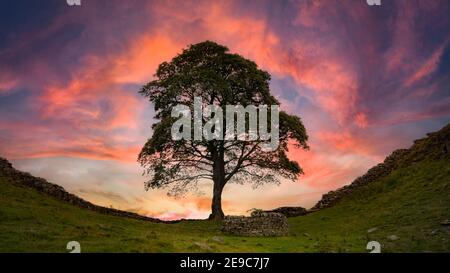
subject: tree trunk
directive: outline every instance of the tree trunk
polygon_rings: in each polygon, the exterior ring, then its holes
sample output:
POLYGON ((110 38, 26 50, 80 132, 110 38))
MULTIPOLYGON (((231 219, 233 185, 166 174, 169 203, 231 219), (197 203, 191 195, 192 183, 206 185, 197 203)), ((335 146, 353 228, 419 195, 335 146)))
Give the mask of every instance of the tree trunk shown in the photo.
POLYGON ((212 203, 211 207, 212 211, 209 217, 210 220, 221 220, 224 218, 224 214, 222 209, 221 200, 221 196, 223 188, 222 186, 217 183, 214 183, 213 192, 213 196, 212 203))
POLYGON ((219 161, 216 163, 214 163, 213 170, 213 197, 211 207, 211 213, 209 217, 210 220, 221 220, 224 218, 224 214, 222 208, 221 201, 221 197, 224 185, 225 185, 225 173, 223 161, 219 161))

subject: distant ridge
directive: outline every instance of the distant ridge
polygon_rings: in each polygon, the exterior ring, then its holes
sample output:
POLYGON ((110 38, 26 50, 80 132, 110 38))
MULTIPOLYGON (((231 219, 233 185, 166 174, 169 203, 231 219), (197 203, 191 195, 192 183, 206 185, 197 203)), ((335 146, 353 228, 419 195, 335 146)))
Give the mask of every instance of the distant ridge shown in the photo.
POLYGON ((450 161, 450 124, 448 124, 437 132, 428 133, 426 138, 415 140, 413 145, 408 149, 398 149, 393 152, 381 163, 368 170, 367 173, 355 179, 352 183, 334 191, 331 191, 323 195, 321 200, 312 208, 308 212, 312 212, 333 206, 341 200, 359 188, 376 181, 388 175, 393 171, 399 168, 409 166, 419 161, 426 160, 446 159, 450 161))

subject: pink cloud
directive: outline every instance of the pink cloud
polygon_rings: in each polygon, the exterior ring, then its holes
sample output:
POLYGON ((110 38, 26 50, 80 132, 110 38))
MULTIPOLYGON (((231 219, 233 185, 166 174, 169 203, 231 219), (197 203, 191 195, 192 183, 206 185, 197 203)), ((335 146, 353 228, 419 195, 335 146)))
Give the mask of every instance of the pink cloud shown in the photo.
POLYGON ((408 87, 422 80, 431 74, 437 69, 444 51, 448 43, 448 40, 442 44, 439 48, 435 50, 429 59, 427 60, 421 65, 419 67, 412 75, 405 80, 404 84, 407 88, 408 87))
MULTIPOLYGON (((0 95, 19 85, 27 85, 34 100, 30 106, 36 113, 37 125, 31 122, 0 121, 0 128, 13 136, 1 143, 8 158, 31 158, 61 156, 128 162, 135 162, 140 148, 151 133, 141 129, 150 126, 152 115, 144 111, 152 107, 144 98, 139 98, 133 88, 151 80, 159 63, 169 60, 189 44, 210 39, 228 46, 230 50, 252 60, 279 80, 288 79, 293 81, 293 95, 281 88, 277 91, 283 109, 295 114, 302 113, 311 140, 311 151, 290 150, 289 156, 300 163, 306 174, 295 184, 283 185, 271 191, 280 193, 276 197, 266 196, 262 201, 238 199, 250 193, 230 194, 224 205, 229 212, 240 213, 244 207, 277 205, 286 202, 293 202, 303 194, 317 198, 321 192, 333 189, 347 183, 384 157, 382 149, 385 142, 393 143, 397 141, 368 134, 376 126, 377 132, 389 131, 391 125, 441 117, 449 114, 449 103, 447 97, 438 102, 428 101, 439 90, 443 83, 420 86, 437 70, 448 42, 428 50, 417 35, 416 27, 420 18, 439 11, 439 4, 422 2, 415 6, 404 0, 393 4, 393 14, 382 21, 362 2, 353 6, 354 1, 339 1, 339 9, 325 1, 302 1, 291 5, 286 17, 276 19, 279 26, 269 19, 271 12, 262 15, 242 8, 240 2, 148 2, 140 4, 138 11, 132 2, 122 1, 108 15, 115 20, 105 20, 97 14, 104 9, 82 8, 79 13, 61 14, 49 28, 22 36, 17 46, 1 53, 12 56, 28 49, 34 40, 49 40, 68 25, 86 22, 86 27, 77 39, 60 48, 58 43, 47 51, 57 50, 62 55, 38 54, 14 73, 0 75, 0 95), (59 72, 65 68, 52 64, 52 59, 64 59, 64 53, 77 52, 83 51, 79 60, 67 69, 68 75, 59 72), (407 101, 419 99, 424 102, 412 104, 407 101), (299 109, 300 103, 307 104, 308 109, 299 109), (354 26, 355 22, 361 23, 360 29, 354 26), (93 48, 84 48, 82 44, 89 44, 93 48), (126 22, 126 30, 120 28, 126 22)), ((149 215, 155 215, 168 219, 184 217, 204 217, 209 211, 210 197, 190 197, 186 199, 168 201, 159 193, 147 193, 156 200, 136 200, 136 206, 126 204, 118 205, 149 215)), ((93 8, 100 4, 91 2, 93 8)))
POLYGON ((4 73, 2 74, 0 74, 0 95, 2 94, 6 94, 12 91, 10 90, 12 89, 18 85, 19 81, 16 79, 10 76, 6 76, 8 75, 4 73))
POLYGON ((357 126, 361 128, 365 128, 367 127, 369 123, 368 118, 366 114, 362 112, 360 112, 356 114, 354 120, 357 126))
MULTIPOLYGON (((174 55, 181 48, 172 44, 168 38, 144 36, 132 44, 122 53, 109 55, 101 57, 91 56, 85 58, 83 67, 73 73, 72 80, 66 83, 55 83, 47 87, 37 98, 37 103, 34 107, 40 114, 42 120, 51 121, 53 127, 47 130, 49 134, 62 137, 65 141, 57 140, 53 141, 45 137, 39 138, 41 145, 33 145, 27 151, 10 150, 17 157, 70 156, 101 159, 136 161, 140 146, 127 144, 148 136, 136 136, 135 131, 146 125, 138 118, 144 109, 151 106, 144 100, 138 97, 137 90, 128 91, 121 88, 121 84, 130 83, 136 83, 143 84, 146 80, 150 80, 158 64, 174 55), (116 133, 116 129, 122 129, 129 133, 128 139, 121 133, 116 133)), ((16 137, 20 138, 19 134, 27 134, 27 129, 22 130, 15 130, 16 137)), ((11 128, 11 124, 3 128, 11 128)))

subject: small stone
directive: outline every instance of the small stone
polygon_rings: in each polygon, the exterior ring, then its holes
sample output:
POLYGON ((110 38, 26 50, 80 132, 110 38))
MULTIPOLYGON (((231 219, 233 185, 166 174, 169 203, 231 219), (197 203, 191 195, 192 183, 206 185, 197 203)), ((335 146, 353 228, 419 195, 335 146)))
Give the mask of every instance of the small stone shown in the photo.
POLYGON ((223 243, 224 241, 225 240, 221 237, 218 236, 214 236, 210 239, 213 241, 219 243, 223 243))
POLYGON ((446 226, 450 226, 450 220, 448 219, 447 219, 443 221, 442 220, 441 225, 446 226))
POLYGON ((376 227, 373 228, 371 228, 367 230, 367 233, 371 233, 379 229, 376 227))
POLYGON ((399 238, 399 237, 395 235, 392 235, 388 236, 388 239, 392 241, 398 240, 399 238))
POLYGON ((199 242, 194 242, 194 245, 202 250, 209 251, 213 250, 212 249, 208 244, 199 242))
POLYGON ((430 232, 432 233, 429 234, 433 235, 437 235, 435 234, 439 233, 440 230, 438 229, 436 229, 430 232))

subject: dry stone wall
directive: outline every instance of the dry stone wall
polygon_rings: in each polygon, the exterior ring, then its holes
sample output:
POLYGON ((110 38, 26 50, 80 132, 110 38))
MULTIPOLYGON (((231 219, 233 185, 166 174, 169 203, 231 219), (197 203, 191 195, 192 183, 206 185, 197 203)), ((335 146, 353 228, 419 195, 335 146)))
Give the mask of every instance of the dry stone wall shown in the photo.
POLYGON ((12 164, 5 159, 0 157, 0 177, 5 177, 13 183, 33 188, 40 192, 45 193, 58 199, 76 206, 98 212, 104 214, 119 216, 124 217, 155 222, 164 222, 169 223, 177 221, 164 221, 157 219, 140 215, 135 213, 95 205, 77 196, 66 191, 63 187, 49 182, 42 178, 35 177, 28 173, 19 171, 13 168, 12 164))
POLYGON ((368 170, 366 174, 357 178, 350 184, 339 189, 335 191, 331 191, 323 195, 321 200, 310 210, 313 211, 333 206, 334 205, 345 196, 351 193, 356 189, 368 184, 390 174, 397 166, 398 161, 408 153, 409 151, 405 149, 400 149, 395 151, 389 156, 383 162, 368 170))
POLYGON ((222 231, 226 233, 234 235, 247 236, 283 236, 288 235, 288 231, 289 233, 287 218, 283 214, 277 213, 262 212, 256 215, 250 217, 240 216, 226 216, 222 223, 222 231))
POLYGON ((280 207, 273 210, 268 210, 264 212, 269 212, 280 213, 286 216, 287 217, 293 217, 306 215, 308 212, 305 208, 301 207, 280 207))
POLYGON ((375 182, 388 175, 393 171, 399 168, 412 165, 421 160, 448 160, 450 163, 450 124, 449 124, 437 132, 428 133, 426 138, 415 140, 413 145, 408 149, 398 149, 391 153, 383 162, 368 170, 368 172, 354 180, 352 183, 337 190, 329 192, 323 195, 321 200, 311 209, 307 212, 312 212, 335 205, 339 201, 346 196, 352 193, 357 189, 370 183, 375 182))

